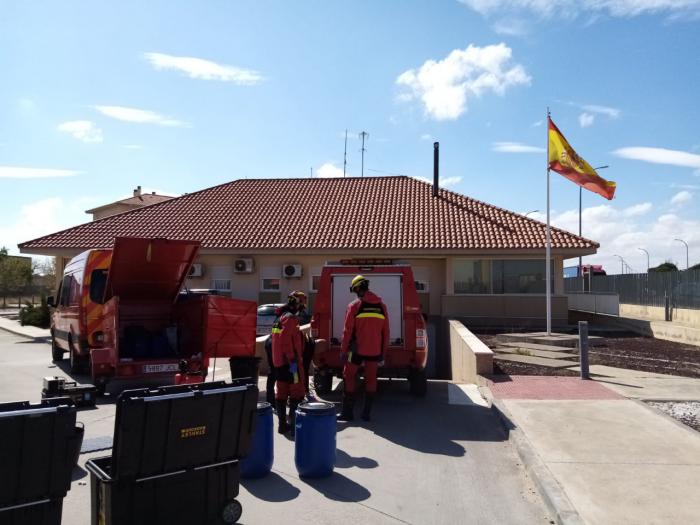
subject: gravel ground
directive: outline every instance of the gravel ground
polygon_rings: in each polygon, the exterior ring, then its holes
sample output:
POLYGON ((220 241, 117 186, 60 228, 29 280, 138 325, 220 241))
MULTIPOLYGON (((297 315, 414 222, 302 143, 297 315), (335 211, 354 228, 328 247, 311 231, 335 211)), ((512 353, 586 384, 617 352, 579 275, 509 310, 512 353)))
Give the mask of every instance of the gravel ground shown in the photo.
POLYGON ((649 405, 661 410, 681 422, 699 432, 700 432, 700 401, 676 402, 655 402, 648 402, 649 405))

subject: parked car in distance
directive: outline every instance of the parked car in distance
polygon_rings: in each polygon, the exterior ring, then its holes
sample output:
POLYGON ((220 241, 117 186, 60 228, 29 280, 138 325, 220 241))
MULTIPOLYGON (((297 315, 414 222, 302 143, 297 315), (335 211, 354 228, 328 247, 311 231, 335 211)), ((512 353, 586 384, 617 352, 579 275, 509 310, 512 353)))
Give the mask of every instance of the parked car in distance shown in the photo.
MULTIPOLYGON (((258 306, 257 315, 257 336, 270 335, 272 326, 276 318, 277 309, 285 305, 282 303, 274 303, 272 304, 265 304, 258 306)), ((310 323, 311 319, 311 315, 308 311, 304 311, 299 316, 299 324, 304 325, 310 323)))
POLYGON ((257 336, 268 335, 271 333, 272 326, 276 318, 276 310, 285 305, 282 303, 275 303, 271 304, 267 304, 259 305, 257 311, 257 336))

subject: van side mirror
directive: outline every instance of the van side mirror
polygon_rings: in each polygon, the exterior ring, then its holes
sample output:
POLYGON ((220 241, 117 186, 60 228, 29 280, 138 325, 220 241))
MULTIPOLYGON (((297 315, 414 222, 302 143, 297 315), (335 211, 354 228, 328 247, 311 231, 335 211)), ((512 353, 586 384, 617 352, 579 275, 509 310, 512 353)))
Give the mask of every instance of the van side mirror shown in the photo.
POLYGON ((56 307, 55 300, 54 296, 48 296, 46 302, 49 307, 53 307, 54 308, 56 307))

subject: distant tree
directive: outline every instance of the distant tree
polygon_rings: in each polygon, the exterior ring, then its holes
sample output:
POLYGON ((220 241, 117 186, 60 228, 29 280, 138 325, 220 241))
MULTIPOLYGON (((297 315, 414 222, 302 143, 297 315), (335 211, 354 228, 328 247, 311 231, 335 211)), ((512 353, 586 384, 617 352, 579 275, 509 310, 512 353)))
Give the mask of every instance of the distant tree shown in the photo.
POLYGON ((661 264, 656 267, 652 268, 649 269, 649 272, 667 272, 678 271, 678 270, 677 266, 673 263, 668 261, 661 264))
POLYGON ((3 307, 6 307, 6 299, 8 296, 15 297, 19 296, 24 290, 26 286, 30 284, 32 280, 32 269, 31 264, 27 264, 26 259, 15 257, 8 255, 7 249, 4 247, 0 249, 0 293, 3 298, 3 307))
POLYGON ((698 263, 690 267, 691 270, 696 270, 700 269, 700 263, 698 263))

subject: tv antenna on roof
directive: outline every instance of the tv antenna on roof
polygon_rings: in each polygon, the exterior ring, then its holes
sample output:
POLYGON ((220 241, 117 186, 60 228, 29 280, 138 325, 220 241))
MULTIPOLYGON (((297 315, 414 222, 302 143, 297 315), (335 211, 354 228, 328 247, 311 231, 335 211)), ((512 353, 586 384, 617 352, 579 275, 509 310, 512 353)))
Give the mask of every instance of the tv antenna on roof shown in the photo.
POLYGON ((362 162, 361 175, 363 178, 364 174, 364 152, 366 151, 365 144, 365 139, 369 137, 368 133, 364 131, 362 131, 359 135, 362 141, 361 153, 362 155, 362 162))
POLYGON ((345 131, 345 141, 344 156, 344 160, 343 177, 347 176, 346 175, 347 155, 347 128, 345 131))

